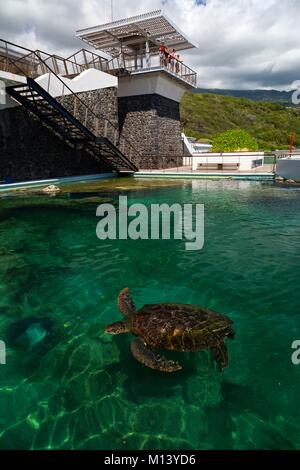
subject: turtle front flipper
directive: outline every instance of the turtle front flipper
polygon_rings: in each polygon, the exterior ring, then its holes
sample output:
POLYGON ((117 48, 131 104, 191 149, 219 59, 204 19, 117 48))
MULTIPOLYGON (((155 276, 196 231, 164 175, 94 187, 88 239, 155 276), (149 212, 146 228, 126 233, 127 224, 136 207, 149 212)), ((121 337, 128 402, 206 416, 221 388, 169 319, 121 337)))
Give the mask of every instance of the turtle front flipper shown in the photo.
POLYGON ((179 363, 171 360, 167 360, 165 357, 161 356, 144 343, 142 339, 138 337, 131 345, 131 349, 132 353, 136 360, 148 367, 157 370, 164 372, 175 372, 181 370, 182 368, 179 363))
POLYGON ((118 305, 120 310, 125 317, 130 317, 136 313, 136 308, 128 288, 123 288, 119 294, 118 299, 118 305))
POLYGON ((216 361, 221 372, 223 372, 224 368, 227 367, 228 363, 228 351, 226 346, 224 342, 220 342, 216 347, 211 348, 212 356, 213 360, 216 361))

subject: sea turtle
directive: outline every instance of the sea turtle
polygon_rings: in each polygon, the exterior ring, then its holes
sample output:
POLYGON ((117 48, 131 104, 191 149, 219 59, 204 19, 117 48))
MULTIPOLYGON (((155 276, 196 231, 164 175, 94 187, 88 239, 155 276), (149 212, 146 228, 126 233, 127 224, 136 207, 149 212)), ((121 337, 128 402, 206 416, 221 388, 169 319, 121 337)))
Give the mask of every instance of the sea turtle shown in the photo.
POLYGON ((153 304, 145 305, 137 312, 128 288, 124 288, 120 293, 118 299, 119 308, 125 317, 124 321, 116 322, 106 327, 105 331, 110 334, 131 333, 137 337, 131 345, 132 354, 138 361, 150 368, 166 372, 174 372, 182 369, 179 363, 168 359, 158 354, 155 350, 160 349, 183 352, 196 351, 207 348, 211 349, 212 357, 217 363, 221 371, 228 365, 228 352, 224 341, 227 336, 233 340, 234 334, 232 327, 232 322, 228 317, 199 306, 170 303, 153 304))

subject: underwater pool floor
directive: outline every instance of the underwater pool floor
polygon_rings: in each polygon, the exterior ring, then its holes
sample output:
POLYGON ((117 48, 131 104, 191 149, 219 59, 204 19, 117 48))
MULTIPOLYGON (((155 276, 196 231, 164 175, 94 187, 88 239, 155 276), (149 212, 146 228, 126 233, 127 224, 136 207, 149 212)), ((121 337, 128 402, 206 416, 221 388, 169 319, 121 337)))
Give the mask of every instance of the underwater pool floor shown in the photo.
POLYGON ((300 384, 300 367, 291 363, 291 343, 300 337, 300 188, 280 186, 272 183, 238 181, 115 179, 67 186, 55 197, 25 192, 0 195, 0 338, 7 344, 7 365, 0 365, 0 449, 300 449, 300 410, 298 403, 300 384), (146 303, 175 302, 202 305, 229 316, 234 321, 235 341, 228 341, 229 365, 222 374, 212 365, 208 351, 175 355, 184 367, 183 372, 165 374, 148 369, 135 361, 130 352, 131 335, 110 336, 102 332, 106 324, 122 319, 115 302, 122 287, 131 288, 138 309, 146 303), (119 195, 127 195, 129 203, 203 203, 205 207, 205 245, 202 251, 186 251, 184 241, 176 240, 99 240, 96 236, 96 207, 102 202, 113 202, 117 208, 119 195))

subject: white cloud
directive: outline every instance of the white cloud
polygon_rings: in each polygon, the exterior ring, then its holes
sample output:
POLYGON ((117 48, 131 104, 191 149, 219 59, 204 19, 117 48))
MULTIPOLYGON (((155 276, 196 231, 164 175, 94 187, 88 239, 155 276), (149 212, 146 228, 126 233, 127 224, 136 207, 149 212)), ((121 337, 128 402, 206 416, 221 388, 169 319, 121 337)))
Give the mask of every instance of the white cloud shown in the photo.
MULTIPOLYGON (((199 71, 199 85, 204 87, 249 88, 263 87, 286 88, 295 80, 300 79, 300 48, 298 23, 300 16, 300 0, 206 0, 206 6, 193 0, 114 0, 114 17, 118 18, 153 10, 161 7, 163 2, 167 13, 190 38, 200 46, 197 50, 183 52, 183 56, 186 63, 199 71)), ((0 4, 0 28, 2 37, 25 46, 63 54, 68 54, 84 45, 74 36, 77 29, 103 23, 110 20, 110 0, 2 0, 0 4)))

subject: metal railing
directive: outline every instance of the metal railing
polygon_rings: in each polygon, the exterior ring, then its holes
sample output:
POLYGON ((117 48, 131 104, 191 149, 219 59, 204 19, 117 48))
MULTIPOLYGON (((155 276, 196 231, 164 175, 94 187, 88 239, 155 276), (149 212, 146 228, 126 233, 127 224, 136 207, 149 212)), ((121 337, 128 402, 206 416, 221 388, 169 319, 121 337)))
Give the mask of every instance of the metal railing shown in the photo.
POLYGON ((287 149, 285 150, 279 150, 267 152, 265 152, 265 157, 266 157, 271 161, 272 161, 273 166, 273 170, 275 173, 277 163, 279 160, 289 158, 295 157, 299 157, 300 159, 300 149, 298 150, 294 150, 294 149, 291 151, 287 149))
POLYGON ((271 156, 272 156, 276 159, 289 158, 287 157, 299 156, 300 154, 300 149, 298 150, 291 150, 293 151, 287 150, 282 150, 271 152, 267 152, 266 155, 271 156))
POLYGON ((40 50, 33 51, 6 41, 0 39, 0 68, 4 71, 14 73, 19 73, 21 67, 23 72, 28 76, 35 78, 47 72, 49 67, 55 74, 68 77, 76 75, 88 69, 93 68, 107 72, 109 68, 108 65, 108 60, 92 52, 85 49, 81 49, 67 58, 54 54, 50 54, 40 50))
POLYGON ((238 171, 249 172, 262 171, 264 164, 264 155, 262 154, 243 155, 239 154, 236 155, 212 154, 211 155, 203 153, 192 157, 192 169, 195 171, 208 171, 212 170, 223 171, 238 171))
POLYGON ((167 61, 163 60, 157 55, 152 55, 148 57, 144 56, 139 57, 137 63, 135 63, 131 60, 124 60, 124 69, 132 73, 145 72, 149 71, 162 70, 167 72, 176 78, 180 79, 194 87, 198 86, 197 85, 197 73, 181 61, 176 59, 171 64, 167 61))
POLYGON ((95 112, 92 107, 67 85, 63 78, 65 76, 72 75, 71 70, 75 70, 76 74, 80 70, 86 70, 86 64, 80 64, 75 62, 76 57, 71 56, 72 60, 70 58, 64 59, 58 56, 52 56, 46 53, 39 51, 33 51, 1 39, 0 40, 0 69, 6 71, 34 79, 46 74, 42 82, 38 82, 51 96, 55 98, 79 121, 96 136, 101 137, 105 137, 128 158, 133 159, 137 157, 139 153, 132 143, 120 133, 117 123, 114 123, 101 112, 95 112), (55 96, 50 92, 55 91, 55 96))
POLYGON ((159 172, 164 173, 192 173, 196 175, 199 174, 224 174, 228 173, 233 174, 251 174, 262 173, 271 177, 274 173, 274 169, 272 164, 264 164, 264 155, 259 155, 261 154, 246 157, 242 155, 235 155, 228 156, 220 154, 217 158, 208 154, 204 154, 203 156, 194 157, 190 155, 184 155, 180 166, 176 165, 176 158, 174 158, 174 164, 168 168, 160 169, 155 169, 141 168, 140 171, 145 171, 151 173, 159 172), (244 161, 248 158, 248 162, 244 161))
POLYGON ((108 73, 109 71, 109 60, 91 51, 89 51, 84 48, 69 56, 66 60, 79 65, 83 71, 91 68, 108 73))
POLYGON ((7 72, 16 73, 20 73, 20 67, 25 75, 32 78, 36 78, 41 75, 47 73, 49 68, 53 73, 67 77, 72 77, 92 68, 115 75, 159 70, 163 70, 191 85, 197 87, 197 73, 181 61, 175 60, 173 64, 162 61, 158 55, 138 56, 137 60, 124 56, 116 57, 109 59, 103 57, 91 51, 84 49, 78 51, 67 58, 54 54, 50 54, 40 50, 33 51, 10 42, 0 39, 0 69, 7 72))

